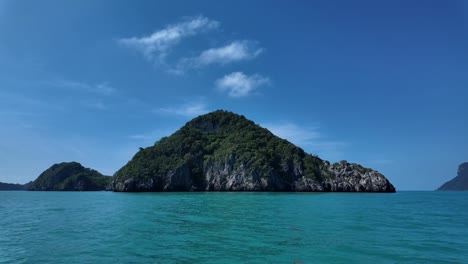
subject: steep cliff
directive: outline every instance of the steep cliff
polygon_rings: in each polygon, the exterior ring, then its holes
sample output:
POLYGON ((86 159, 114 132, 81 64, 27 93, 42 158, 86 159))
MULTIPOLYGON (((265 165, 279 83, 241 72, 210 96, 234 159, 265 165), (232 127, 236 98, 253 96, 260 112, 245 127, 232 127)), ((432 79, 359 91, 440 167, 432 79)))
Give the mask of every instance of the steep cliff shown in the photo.
POLYGON ((458 170, 457 176, 451 180, 445 183, 440 187, 436 190, 448 191, 449 190, 455 190, 459 191, 464 190, 468 190, 468 162, 466 162, 459 165, 458 170))
POLYGON ((106 190, 110 184, 111 177, 105 176, 94 170, 83 167, 80 163, 74 162, 65 162, 63 163, 55 164, 45 171, 31 184, 27 188, 28 190, 37 191, 93 191, 106 190))
POLYGON ((133 192, 144 191, 333 191, 356 192, 395 192, 394 187, 381 173, 344 161, 332 164, 316 156, 305 153, 302 149, 280 138, 241 115, 219 110, 194 119, 170 136, 163 138, 150 147, 142 149, 123 167, 115 173, 112 183, 113 190, 133 192))

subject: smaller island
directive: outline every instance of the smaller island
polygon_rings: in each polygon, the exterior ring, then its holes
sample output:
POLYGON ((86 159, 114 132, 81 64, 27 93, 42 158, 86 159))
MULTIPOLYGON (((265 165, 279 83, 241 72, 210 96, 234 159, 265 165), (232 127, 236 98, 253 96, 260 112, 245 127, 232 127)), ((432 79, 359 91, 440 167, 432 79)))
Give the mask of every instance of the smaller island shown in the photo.
POLYGON ((465 163, 460 164, 458 168, 458 172, 456 177, 449 181, 445 183, 440 187, 436 190, 441 191, 463 191, 468 190, 468 162, 463 162, 465 163))
POLYGON ((6 183, 0 182, 0 190, 3 191, 3 190, 8 191, 19 191, 26 190, 27 188, 32 182, 25 184, 20 184, 6 183))
POLYGON ((41 173, 37 179, 24 189, 31 191, 97 191, 108 190, 111 179, 111 177, 103 175, 97 171, 92 169, 83 167, 79 162, 64 162, 53 165, 42 173, 41 173))

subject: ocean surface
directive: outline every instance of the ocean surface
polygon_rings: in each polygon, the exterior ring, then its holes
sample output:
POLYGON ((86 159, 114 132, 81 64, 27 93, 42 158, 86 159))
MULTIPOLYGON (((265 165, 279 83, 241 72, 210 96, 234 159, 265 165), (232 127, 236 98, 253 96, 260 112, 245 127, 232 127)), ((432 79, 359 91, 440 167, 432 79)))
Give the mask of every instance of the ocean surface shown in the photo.
POLYGON ((468 192, 398 192, 394 194, 296 193, 141 193, 83 192, 27 192, 1 191, 0 196, 0 263, 439 263, 468 263, 468 192))

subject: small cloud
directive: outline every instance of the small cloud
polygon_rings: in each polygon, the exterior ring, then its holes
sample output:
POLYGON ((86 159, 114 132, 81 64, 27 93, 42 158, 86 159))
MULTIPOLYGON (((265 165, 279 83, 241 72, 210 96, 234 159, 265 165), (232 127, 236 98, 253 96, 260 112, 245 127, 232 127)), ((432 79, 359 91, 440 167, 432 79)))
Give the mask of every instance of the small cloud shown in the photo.
POLYGON ((56 111, 63 111, 65 108, 61 105, 55 104, 51 104, 49 102, 20 94, 17 94, 0 92, 0 105, 4 108, 9 110, 7 111, 13 111, 17 115, 21 113, 21 115, 35 115, 38 113, 31 109, 44 109, 56 111), (31 111, 31 112, 25 114, 24 110, 31 111), (19 106, 20 110, 17 108, 19 106))
POLYGON ((35 112, 31 112, 11 110, 6 110, 0 109, 0 116, 20 117, 36 117, 40 115, 39 113, 35 112))
POLYGON ((168 128, 164 129, 157 129, 149 132, 138 134, 130 135, 129 138, 137 142, 140 142, 144 144, 148 144, 153 143, 159 140, 163 137, 171 135, 177 129, 171 128, 168 128))
POLYGON ((56 87, 65 88, 73 90, 86 91, 91 91, 93 86, 86 83, 76 81, 60 79, 61 80, 58 80, 50 82, 51 85, 56 87))
POLYGON ((133 135, 130 135, 129 138, 134 139, 139 139, 137 140, 141 139, 146 140, 149 138, 149 134, 137 134, 133 135))
POLYGON ((76 81, 60 79, 61 80, 57 80, 50 82, 46 83, 55 87, 63 88, 80 92, 93 93, 102 95, 106 96, 110 96, 114 94, 116 92, 115 88, 111 87, 107 82, 100 83, 95 85, 83 82, 76 81))
POLYGON ((301 145, 302 146, 311 144, 321 137, 321 135, 316 127, 308 128, 301 127, 293 123, 284 123, 276 124, 268 123, 263 125, 265 127, 277 136, 288 140, 293 143, 297 145, 301 145))
POLYGON ((96 85, 96 92, 97 92, 104 95, 109 96, 115 93, 115 89, 112 87, 107 83, 103 83, 96 85))
POLYGON ((186 18, 185 20, 176 24, 169 25, 162 29, 153 33, 149 36, 124 38, 118 40, 118 42, 128 47, 135 49, 143 54, 146 59, 151 60, 155 60, 160 63, 164 62, 165 57, 170 53, 171 48, 177 44, 183 39, 204 32, 218 28, 220 24, 218 21, 208 19, 207 17, 201 16, 186 18))
POLYGON ((179 106, 173 107, 161 108, 154 111, 154 112, 162 114, 176 115, 184 117, 193 117, 201 115, 206 113, 209 112, 208 108, 204 102, 191 102, 179 106))
POLYGON ((104 105, 105 104, 101 102, 96 102, 93 106, 95 109, 104 110, 108 108, 104 105))
POLYGON ((217 64, 223 64, 250 59, 257 57, 263 50, 263 49, 255 47, 255 43, 251 41, 235 41, 228 45, 218 48, 214 48, 206 50, 200 54, 200 55, 197 59, 198 63, 202 65, 217 64))
POLYGON ((106 110, 109 108, 101 101, 97 101, 93 102, 89 101, 88 102, 84 102, 84 106, 85 106, 92 109, 101 110, 106 110))
POLYGON ((270 84, 269 78, 264 77, 260 75, 256 74, 248 76, 241 72, 233 72, 233 73, 226 75, 215 82, 216 87, 221 91, 228 92, 229 97, 244 97, 250 94, 256 89, 261 86, 270 84))
POLYGON ((263 49, 257 47, 256 42, 252 41, 242 40, 244 41, 234 41, 227 45, 221 47, 208 49, 204 51, 198 56, 190 58, 184 58, 180 60, 176 68, 169 71, 172 73, 179 74, 184 73, 186 69, 192 68, 196 68, 213 64, 218 64, 223 65, 240 61, 252 59, 256 57, 263 52, 263 49))
POLYGON ((326 140, 326 137, 320 132, 318 127, 308 127, 300 126, 294 123, 288 122, 284 123, 266 123, 261 125, 266 128, 279 137, 287 140, 294 144, 303 148, 307 151, 318 155, 323 158, 335 160, 339 160, 343 155, 343 149, 349 144, 342 142, 326 140))

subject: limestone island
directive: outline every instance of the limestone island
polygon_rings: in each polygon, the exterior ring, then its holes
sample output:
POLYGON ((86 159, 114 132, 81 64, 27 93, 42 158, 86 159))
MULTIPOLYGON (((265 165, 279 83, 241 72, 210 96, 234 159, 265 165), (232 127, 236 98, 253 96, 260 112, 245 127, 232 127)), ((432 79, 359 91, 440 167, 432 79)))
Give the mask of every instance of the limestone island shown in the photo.
POLYGON ((468 162, 466 162, 459 165, 458 170, 457 176, 445 183, 440 187, 436 190, 443 191, 463 191, 468 190, 468 162))
POLYGON ((286 140, 280 138, 241 115, 222 110, 195 117, 172 135, 161 139, 152 146, 140 149, 128 163, 116 172, 112 178, 111 189, 117 192, 221 191, 337 192, 395 192, 395 188, 381 173, 365 167, 345 161, 332 163, 310 154, 286 140))

